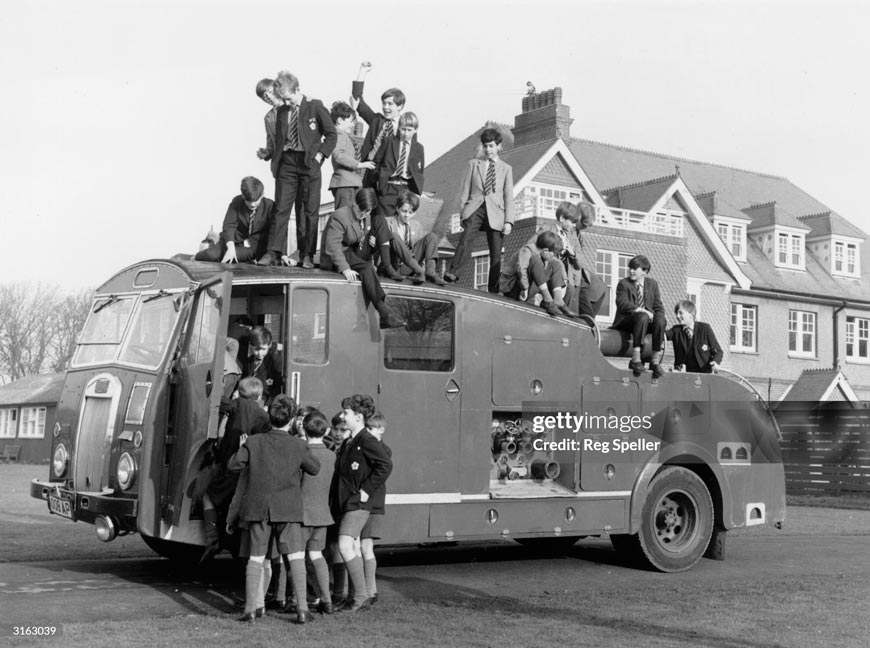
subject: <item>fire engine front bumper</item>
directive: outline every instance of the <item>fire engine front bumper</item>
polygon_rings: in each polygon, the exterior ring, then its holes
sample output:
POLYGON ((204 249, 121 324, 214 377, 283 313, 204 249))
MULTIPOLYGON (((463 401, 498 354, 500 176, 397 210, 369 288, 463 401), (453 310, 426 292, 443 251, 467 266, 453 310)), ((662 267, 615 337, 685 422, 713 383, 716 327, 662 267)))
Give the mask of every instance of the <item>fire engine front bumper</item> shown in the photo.
POLYGON ((138 510, 138 501, 134 499, 117 497, 99 492, 76 492, 63 488, 60 483, 44 482, 34 479, 31 483, 31 496, 46 501, 50 512, 73 521, 84 521, 92 524, 100 516, 110 517, 120 521, 135 521, 138 510))

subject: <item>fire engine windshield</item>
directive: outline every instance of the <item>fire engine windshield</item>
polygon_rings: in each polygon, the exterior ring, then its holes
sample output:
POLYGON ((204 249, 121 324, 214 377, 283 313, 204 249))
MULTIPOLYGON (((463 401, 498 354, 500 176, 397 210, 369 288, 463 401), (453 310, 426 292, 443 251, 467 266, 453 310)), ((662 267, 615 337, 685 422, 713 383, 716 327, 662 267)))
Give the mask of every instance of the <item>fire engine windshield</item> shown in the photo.
POLYGON ((99 297, 95 302, 79 341, 77 350, 72 363, 73 367, 107 363, 115 361, 147 367, 156 368, 163 359, 179 314, 177 301, 170 294, 161 292, 155 295, 144 295, 138 300, 136 295, 99 297))

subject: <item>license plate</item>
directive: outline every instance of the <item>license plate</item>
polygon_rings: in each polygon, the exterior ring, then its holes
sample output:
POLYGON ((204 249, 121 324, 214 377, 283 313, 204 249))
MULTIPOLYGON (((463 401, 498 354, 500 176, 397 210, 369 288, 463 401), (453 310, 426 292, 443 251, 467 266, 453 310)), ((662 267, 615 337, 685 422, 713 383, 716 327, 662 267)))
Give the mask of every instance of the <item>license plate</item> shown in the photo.
POLYGON ((49 495, 49 508, 52 513, 71 519, 72 519, 71 502, 53 495, 49 495))

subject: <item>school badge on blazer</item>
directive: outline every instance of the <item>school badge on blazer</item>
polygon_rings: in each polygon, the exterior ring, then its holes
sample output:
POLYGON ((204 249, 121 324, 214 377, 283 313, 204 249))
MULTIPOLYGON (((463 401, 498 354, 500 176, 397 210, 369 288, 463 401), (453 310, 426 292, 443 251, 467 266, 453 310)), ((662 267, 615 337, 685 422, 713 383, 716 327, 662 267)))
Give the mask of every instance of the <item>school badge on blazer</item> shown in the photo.
POLYGON ((317 129, 316 118, 310 118, 309 121, 309 126, 310 130, 314 131, 317 129))

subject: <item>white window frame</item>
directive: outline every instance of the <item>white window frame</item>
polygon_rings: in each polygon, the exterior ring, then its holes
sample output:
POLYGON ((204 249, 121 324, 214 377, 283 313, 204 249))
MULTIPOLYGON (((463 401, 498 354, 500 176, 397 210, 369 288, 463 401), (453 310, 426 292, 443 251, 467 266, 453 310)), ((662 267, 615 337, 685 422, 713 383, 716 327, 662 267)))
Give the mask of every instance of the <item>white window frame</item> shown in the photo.
POLYGON ((716 217, 714 220, 714 226, 719 237, 728 249, 735 260, 744 262, 746 261, 747 239, 747 228, 745 223, 738 221, 716 217))
POLYGON ((532 182, 527 185, 526 190, 530 195, 534 196, 536 203, 536 207, 532 216, 555 219, 556 209, 561 202, 571 202, 576 203, 582 199, 583 191, 581 188, 564 186, 537 182, 532 182))
POLYGON ((870 364, 870 318, 865 318, 854 316, 846 316, 846 361, 864 364, 870 364), (865 353, 861 355, 860 350, 862 340, 864 344, 865 353), (851 353, 849 347, 852 346, 851 353))
POLYGON ((732 329, 734 332, 734 343, 729 345, 729 349, 734 352, 751 353, 756 353, 758 345, 758 309, 757 305, 732 302, 731 306, 731 310, 729 336, 729 342, 732 329), (743 342, 743 337, 745 332, 751 332, 752 336, 752 345, 746 345, 743 342), (747 319, 751 319, 751 329, 746 325, 747 319), (752 313, 751 318, 747 318, 748 313, 752 313))
POLYGON ((18 408, 2 408, 0 411, 0 438, 11 439, 17 437, 18 408))
POLYGON ((803 270, 805 267, 805 237, 803 233, 798 233, 776 229, 776 243, 774 260, 774 264, 778 267, 803 270))
POLYGON ((450 221, 450 233, 454 234, 462 231, 460 215, 459 213, 451 214, 450 221))
POLYGON ((473 269, 473 288, 476 290, 488 291, 488 276, 490 264, 488 249, 472 253, 473 269), (483 278, 482 282, 479 281, 479 276, 482 272, 483 278))
POLYGON ((807 311, 795 309, 789 309, 788 331, 789 357, 815 358, 817 354, 817 313, 811 311, 807 311), (803 340, 805 336, 810 336, 811 344, 812 349, 808 351, 804 349, 803 340), (792 336, 793 332, 795 336, 794 345, 792 343, 792 336))
POLYGON ((19 438, 39 439, 44 438, 47 407, 22 407, 21 412, 19 430, 19 438))
POLYGON ((597 315, 596 320, 603 323, 610 323, 614 320, 616 313, 615 294, 618 281, 627 276, 627 262, 636 255, 618 251, 598 249, 596 260, 596 272, 609 291, 609 314, 597 315), (603 255, 607 259, 601 259, 603 255), (625 267, 625 273, 621 272, 625 267))
POLYGON ((841 239, 832 239, 831 248, 831 273, 834 275, 859 278, 860 276, 860 256, 858 242, 856 241, 841 239))

